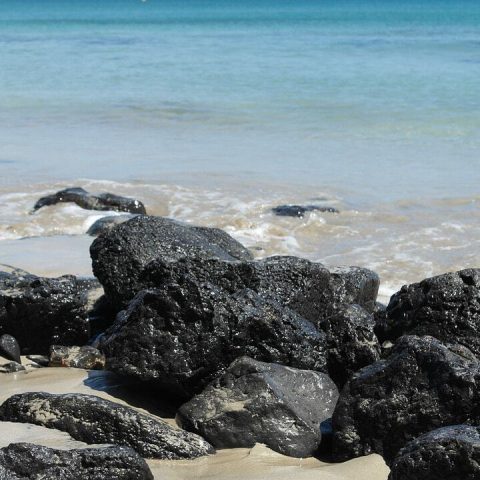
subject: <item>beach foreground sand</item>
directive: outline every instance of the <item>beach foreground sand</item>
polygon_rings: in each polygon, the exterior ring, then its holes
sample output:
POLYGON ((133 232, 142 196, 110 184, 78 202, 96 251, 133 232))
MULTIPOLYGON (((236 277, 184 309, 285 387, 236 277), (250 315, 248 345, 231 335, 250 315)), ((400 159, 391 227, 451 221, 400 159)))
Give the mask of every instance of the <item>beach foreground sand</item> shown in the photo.
MULTIPOLYGON (((328 464, 313 458, 301 459, 287 457, 274 452, 262 445, 258 445, 251 449, 235 449, 219 451, 214 455, 193 460, 180 461, 150 460, 148 462, 156 479, 169 480, 261 480, 273 478, 277 480, 356 480, 387 480, 389 469, 378 454, 360 458, 341 464, 328 464)), ((78 369, 60 368, 43 368, 12 374, 5 374, 1 376, 0 402, 14 394, 32 391, 46 391, 52 393, 87 393, 99 396, 126 405, 124 384, 119 378, 108 372, 102 371, 90 372, 78 369)), ((32 425, 3 422, 0 425, 0 448, 15 442, 31 442, 55 448, 78 448, 87 445, 71 439, 68 434, 54 430, 32 425)), ((146 411, 138 407, 138 396, 134 402, 139 411, 146 411)), ((174 422, 172 418, 165 418, 170 423, 174 422)))

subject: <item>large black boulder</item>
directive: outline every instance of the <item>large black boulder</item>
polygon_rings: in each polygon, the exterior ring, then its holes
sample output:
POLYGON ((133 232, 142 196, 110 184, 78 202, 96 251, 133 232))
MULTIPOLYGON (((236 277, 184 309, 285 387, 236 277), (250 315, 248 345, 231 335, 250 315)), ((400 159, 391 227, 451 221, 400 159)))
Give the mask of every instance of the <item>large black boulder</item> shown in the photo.
POLYGON ((334 383, 326 374, 287 367, 277 364, 260 362, 247 357, 240 357, 227 368, 226 372, 207 386, 205 390, 180 408, 177 415, 177 421, 186 429, 200 434, 217 448, 253 447, 257 443, 262 443, 282 454, 297 457, 308 457, 316 452, 321 441, 320 423, 330 418, 338 397, 338 391, 334 383))
POLYGON ((90 334, 88 315, 90 307, 90 293, 100 287, 97 281, 80 279, 69 275, 56 278, 44 278, 29 274, 24 275, 15 273, 0 272, 0 335, 9 334, 16 338, 20 346, 22 354, 47 354, 51 344, 68 345, 83 345, 88 341, 90 334))
POLYGON ((391 468, 389 480, 476 480, 480 479, 480 427, 476 426, 459 425, 445 427, 428 433, 408 443, 398 454, 391 468))
POLYGON ((108 231, 116 225, 123 223, 137 216, 137 214, 127 214, 115 215, 111 215, 103 217, 95 221, 88 229, 86 233, 87 234, 95 237, 107 231, 108 231))
POLYGON ((180 459, 200 457, 214 452, 214 448, 199 436, 173 427, 161 420, 139 412, 130 407, 124 406, 92 395, 78 394, 50 394, 42 392, 33 392, 11 396, 0 407, 0 420, 12 422, 30 423, 67 432, 73 438, 89 444, 113 444, 131 447, 143 457, 165 459, 180 459))
POLYGON ((392 297, 386 311, 378 317, 376 332, 381 342, 388 340, 393 342, 402 335, 429 335, 445 342, 456 343, 466 346, 476 355, 480 355, 480 269, 469 269, 451 273, 449 273, 426 279, 421 282, 405 286, 392 297))
POLYGON ((341 392, 332 420, 334 433, 333 440, 334 458, 339 461, 379 452, 389 464, 398 452, 406 443, 424 433, 446 425, 469 423, 478 424, 480 420, 480 363, 457 354, 433 337, 406 336, 399 339, 387 358, 362 369, 349 380, 341 392))
POLYGON ((325 350, 325 335, 319 332, 314 325, 293 311, 272 300, 266 299, 247 289, 231 294, 215 285, 206 282, 200 283, 194 278, 185 278, 182 284, 171 284, 155 290, 147 290, 138 294, 125 311, 119 314, 116 322, 106 333, 100 347, 107 357, 107 369, 151 383, 172 394, 187 399, 199 391, 238 356, 246 355, 262 361, 280 363, 297 368, 321 371, 326 369, 325 350))
POLYGON ((208 258, 216 258, 224 260, 248 260, 253 259, 249 251, 225 232, 219 229, 194 226, 163 217, 138 216, 115 227, 96 238, 90 249, 92 260, 93 272, 102 284, 108 297, 113 301, 125 305, 137 293, 146 287, 141 278, 144 268, 153 260, 161 256, 166 262, 171 262, 183 257, 194 258, 200 256, 208 258))
POLYGON ((124 197, 109 193, 92 194, 79 187, 74 187, 62 190, 55 193, 39 199, 35 204, 33 208, 33 213, 42 207, 54 205, 58 203, 66 203, 71 202, 76 204, 82 208, 90 210, 111 211, 118 211, 139 214, 146 214, 145 208, 142 202, 132 198, 124 197))
POLYGON ((153 476, 145 460, 130 448, 116 446, 103 448, 66 450, 58 450, 27 443, 13 443, 8 446, 0 449, 0 479, 5 480, 39 480, 43 479, 80 480, 153 480, 153 476))
POLYGON ((336 313, 320 322, 319 328, 326 333, 327 353, 327 363, 329 375, 340 388, 344 385, 356 371, 379 360, 381 349, 377 338, 374 332, 375 321, 373 315, 358 305, 352 304, 342 308, 336 313))

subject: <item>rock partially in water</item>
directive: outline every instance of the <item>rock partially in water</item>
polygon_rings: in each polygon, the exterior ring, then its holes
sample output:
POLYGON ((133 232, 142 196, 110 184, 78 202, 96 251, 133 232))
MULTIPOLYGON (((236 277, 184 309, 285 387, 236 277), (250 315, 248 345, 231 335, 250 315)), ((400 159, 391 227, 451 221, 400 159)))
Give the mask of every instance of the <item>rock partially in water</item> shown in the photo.
POLYGON ((376 332, 381 342, 388 340, 394 342, 403 334, 423 336, 428 335, 435 337, 444 342, 456 343, 466 346, 476 355, 480 355, 480 337, 478 333, 480 329, 480 269, 467 269, 460 271, 446 274, 426 279, 419 283, 415 283, 404 287, 392 297, 385 313, 379 316, 376 328, 376 332))
POLYGON ((40 198, 34 205, 32 213, 43 207, 54 205, 60 203, 74 203, 82 208, 90 210, 111 211, 117 211, 134 213, 139 214, 146 214, 145 206, 138 200, 109 193, 92 194, 79 187, 74 187, 62 190, 50 195, 40 198))
POLYGON ((306 213, 316 211, 320 212, 335 213, 340 213, 338 209, 332 207, 313 205, 280 205, 271 209, 273 213, 278 216, 285 216, 292 217, 303 218, 306 213))
POLYGON ((20 347, 17 340, 12 336, 8 334, 4 334, 0 336, 0 355, 8 359, 21 364, 21 358, 20 360, 21 352, 20 347))
POLYGON ((132 448, 141 455, 148 458, 169 459, 183 459, 200 457, 214 452, 213 447, 199 436, 173 427, 161 420, 138 412, 134 409, 92 395, 76 394, 61 394, 57 395, 40 392, 31 392, 12 396, 0 406, 0 419, 4 421, 30 423, 60 430, 69 433, 72 438, 91 444, 115 444, 132 448))
POLYGON ((291 310, 272 300, 266 299, 247 289, 231 294, 213 284, 198 281, 193 278, 185 278, 182 284, 167 285, 160 289, 141 292, 119 316, 113 327, 107 331, 100 348, 107 355, 107 369, 144 381, 148 381, 173 395, 186 399, 198 392, 237 357, 247 355, 258 360, 279 363, 297 368, 320 371, 326 371, 325 337, 314 325, 291 310))
POLYGON ((129 448, 116 446, 104 448, 67 450, 58 450, 27 443, 13 443, 8 446, 0 449, 0 478, 7 480, 37 480, 41 479, 84 480, 153 480, 153 476, 146 462, 136 452, 129 448))
POLYGON ((95 221, 89 228, 86 233, 92 236, 98 236, 103 233, 108 231, 116 225, 123 223, 137 216, 136 214, 124 214, 120 215, 112 215, 103 217, 95 221))
POLYGON ((446 427, 432 431, 408 443, 398 454, 391 468, 389 480, 437 480, 441 479, 456 480, 478 480, 480 476, 480 427, 476 426, 459 425, 446 427))
POLYGON ((101 282, 107 295, 112 301, 125 305, 137 293, 145 288, 142 281, 143 269, 154 259, 161 257, 165 263, 177 261, 181 257, 194 258, 199 256, 224 260, 251 260, 252 256, 249 251, 225 232, 219 229, 193 226, 162 217, 137 216, 137 217, 114 227, 109 231, 94 240, 90 250, 94 274, 101 282))
POLYGON ((205 390, 180 408, 177 419, 182 426, 201 435, 217 448, 253 447, 257 443, 262 443, 282 454, 295 457, 311 457, 317 450, 321 441, 320 423, 331 416, 338 397, 338 391, 332 380, 325 374, 288 367, 277 364, 260 362, 247 357, 241 357, 233 362, 223 374, 207 386, 205 390))
POLYGON ((0 366, 0 372, 3 373, 14 373, 26 370, 24 366, 19 363, 18 363, 14 361, 1 365, 0 366))
POLYGON ((77 346, 69 347, 57 345, 53 345, 50 349, 49 367, 68 367, 95 370, 102 370, 105 366, 105 356, 96 348, 89 346, 77 346))
POLYGON ((336 460, 341 461, 372 453, 380 453, 388 463, 392 462, 399 450, 411 440, 438 427, 457 424, 480 422, 480 363, 458 355, 433 337, 422 337, 407 336, 400 338, 387 358, 357 372, 342 390, 333 417, 333 449, 336 460))
POLYGON ((88 318, 89 302, 89 291, 100 288, 97 280, 84 280, 69 275, 56 278, 44 278, 33 275, 20 275, 12 273, 0 272, 0 334, 8 334, 13 336, 18 340, 22 354, 47 354, 52 344, 71 345, 83 345, 88 341, 90 334, 88 318))
POLYGON ((328 373, 340 388, 351 378, 354 373, 362 368, 380 360, 381 348, 374 332, 375 321, 373 315, 358 305, 348 305, 330 317, 320 322, 320 328, 326 333, 327 345, 327 357, 328 373))

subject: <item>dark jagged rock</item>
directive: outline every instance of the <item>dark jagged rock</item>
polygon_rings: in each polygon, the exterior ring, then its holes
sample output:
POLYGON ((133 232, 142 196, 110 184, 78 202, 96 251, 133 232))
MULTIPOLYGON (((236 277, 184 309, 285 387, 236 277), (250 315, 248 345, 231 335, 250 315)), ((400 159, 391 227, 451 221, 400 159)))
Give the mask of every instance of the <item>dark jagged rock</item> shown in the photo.
POLYGON ((94 240, 90 249, 94 274, 101 282, 107 295, 112 301, 125 305, 137 293, 145 288, 141 280, 142 272, 146 265, 156 258, 161 257, 167 262, 172 262, 182 257, 193 258, 200 256, 225 260, 248 260, 252 259, 250 252, 225 232, 219 229, 193 226, 162 217, 139 216, 119 225, 94 240))
POLYGON ((398 452, 406 443, 424 433, 446 425, 480 422, 480 364, 455 353, 433 337, 423 337, 405 336, 398 340, 387 359, 380 361, 357 372, 342 391, 332 418, 334 431, 333 448, 335 459, 341 461, 375 452, 381 454, 389 464, 398 452))
POLYGON ((478 480, 480 476, 480 427, 461 425, 441 428, 428 433, 407 444, 399 453, 392 466, 389 480, 437 480, 441 479, 450 480, 478 480))
POLYGON ((20 347, 16 339, 12 336, 8 334, 3 334, 0 338, 0 356, 2 356, 17 363, 21 363, 20 357, 21 355, 20 347))
POLYGON ((198 255, 192 258, 183 257, 174 262, 160 257, 151 262, 144 268, 137 285, 146 288, 156 288, 165 284, 182 282, 185 277, 192 276, 198 280, 212 283, 231 293, 247 288, 257 292, 261 297, 273 299, 294 310, 307 319, 315 323, 329 317, 346 304, 359 304, 369 311, 373 311, 378 290, 379 278, 374 272, 360 267, 327 268, 321 264, 297 257, 285 256, 270 257, 259 261, 227 262, 198 255))
POLYGON ((134 213, 139 214, 146 214, 146 210, 142 202, 135 199, 120 196, 110 193, 91 194, 82 188, 78 187, 73 187, 62 190, 50 195, 41 198, 35 203, 32 213, 43 207, 54 205, 60 203, 74 203, 82 208, 90 210, 111 211, 117 211, 134 213))
POLYGON ((373 316, 358 305, 348 305, 332 316, 322 321, 319 326, 326 333, 327 345, 327 362, 329 375, 341 388, 355 372, 379 360, 381 349, 374 332, 375 321, 373 316))
POLYGON ((49 357, 42 355, 29 355, 28 354, 27 359, 32 361, 35 364, 41 367, 48 367, 50 362, 49 357))
POLYGON ((65 276, 57 278, 44 278, 33 275, 19 275, 0 271, 0 334, 8 334, 13 336, 17 339, 23 354, 47 354, 51 344, 72 345, 81 345, 86 343, 90 336, 88 317, 89 303, 89 295, 92 290, 99 288, 98 281, 79 279, 73 276, 65 276))
POLYGON ((421 282, 405 286, 392 297, 384 315, 379 316, 376 328, 376 332, 381 342, 388 340, 393 342, 403 334, 416 335, 430 335, 442 341, 461 344, 467 347, 476 355, 480 355, 480 337, 478 333, 480 329, 480 269, 468 269, 453 273, 449 273, 426 279, 421 282))
POLYGON ((214 285, 186 278, 182 285, 167 285, 160 289, 140 292, 125 311, 120 313, 114 326, 107 331, 100 348, 107 355, 107 369, 145 381, 149 381, 174 395, 187 399, 199 391, 238 356, 247 355, 261 361, 276 362, 298 368, 321 371, 325 371, 324 334, 319 332, 312 323, 274 301, 262 298, 251 290, 245 290, 230 294, 214 285))
POLYGON ((121 215, 114 215, 103 217, 95 221, 89 228, 86 233, 92 236, 97 236, 107 231, 108 231, 116 225, 123 223, 135 217, 135 214, 125 214, 121 215))
POLYGON ((104 448, 67 450, 58 450, 27 443, 14 443, 0 450, 0 478, 6 480, 35 480, 46 479, 77 480, 153 480, 153 476, 146 462, 136 452, 129 448, 116 446, 104 448))
POLYGON ((14 373, 26 370, 24 366, 19 363, 13 361, 2 365, 0 365, 0 372, 5 373, 14 373))
POLYGON ((50 349, 49 367, 68 367, 85 369, 100 370, 104 368, 105 364, 105 356, 96 348, 89 346, 80 346, 69 347, 54 345, 50 349))
POLYGON ((12 396, 0 406, 0 419, 4 421, 30 423, 60 430, 69 433, 72 438, 91 444, 115 444, 130 447, 144 457, 166 459, 178 459, 193 458, 213 453, 213 447, 197 435, 174 428, 162 420, 140 413, 133 409, 92 395, 76 394, 64 394, 56 395, 40 392, 31 392, 12 396))
POLYGON ((308 457, 317 451, 321 440, 321 422, 331 417, 338 395, 338 391, 334 383, 327 375, 317 372, 295 369, 272 363, 259 362, 247 357, 241 357, 233 362, 223 374, 207 386, 205 390, 180 408, 176 420, 186 429, 200 434, 217 448, 253 447, 257 443, 266 444, 269 448, 286 455, 297 457, 308 457))
POLYGON ((313 205, 281 205, 276 207, 272 208, 273 213, 278 216, 284 216, 302 218, 304 217, 305 213, 315 211, 331 213, 339 213, 339 210, 333 207, 329 207, 313 205))

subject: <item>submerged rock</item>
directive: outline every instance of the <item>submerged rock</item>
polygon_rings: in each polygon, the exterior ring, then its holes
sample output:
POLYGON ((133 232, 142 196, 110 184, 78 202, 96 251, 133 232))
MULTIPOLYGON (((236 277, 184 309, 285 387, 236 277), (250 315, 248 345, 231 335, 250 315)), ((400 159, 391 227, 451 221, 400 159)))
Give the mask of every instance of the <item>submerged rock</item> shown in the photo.
POLYGON ((456 480, 478 480, 480 476, 480 427, 476 426, 459 425, 446 427, 432 431, 408 443, 398 454, 391 468, 389 480, 437 480, 441 479, 456 480))
POLYGON ((62 190, 50 195, 41 198, 35 203, 32 213, 43 207, 54 205, 58 203, 67 203, 71 202, 76 204, 82 208, 90 210, 111 211, 119 211, 140 214, 146 214, 146 210, 142 202, 135 199, 120 196, 110 193, 91 194, 82 188, 74 187, 62 190))
POLYGON ((405 334, 422 336, 429 335, 445 342, 456 343, 466 346, 476 355, 480 355, 480 337, 478 333, 480 329, 480 269, 468 269, 453 273, 449 273, 426 279, 419 283, 415 283, 404 287, 392 297, 385 313, 379 316, 376 328, 376 332, 381 342, 388 340, 394 342, 401 336, 405 334))
POLYGON ((348 305, 332 316, 322 321, 319 326, 326 333, 328 374, 341 387, 347 382, 356 371, 379 360, 381 348, 374 332, 375 321, 373 315, 358 305, 348 305))
POLYGON ((103 233, 108 231, 116 225, 123 223, 133 218, 138 215, 132 214, 124 214, 122 215, 112 215, 103 217, 95 221, 89 228, 86 233, 92 236, 97 236, 103 233))
POLYGON ((125 305, 137 293, 145 288, 142 279, 143 269, 153 260, 160 257, 166 262, 173 262, 183 257, 192 258, 201 257, 225 260, 248 260, 253 259, 249 251, 225 232, 219 229, 193 226, 162 217, 139 216, 119 225, 94 240, 90 250, 94 274, 100 280, 108 297, 113 301, 125 305))
POLYGON ((320 371, 326 370, 324 334, 319 332, 313 324, 289 309, 272 300, 265 299, 248 289, 231 294, 220 288, 206 282, 202 283, 187 277, 182 284, 167 285, 160 289, 141 292, 119 316, 113 327, 107 331, 100 348, 107 355, 107 369, 144 381, 148 381, 173 395, 188 399, 200 390, 237 357, 247 355, 261 361, 276 362, 298 368, 320 371))
POLYGON ((197 435, 174 428, 162 420, 140 413, 133 409, 92 395, 76 394, 61 394, 57 395, 39 392, 31 392, 12 396, 0 406, 0 419, 4 421, 30 423, 60 430, 69 433, 72 438, 91 444, 115 444, 130 447, 142 456, 150 458, 169 459, 194 458, 213 453, 213 447, 197 435))
POLYGON ((378 452, 389 463, 406 443, 424 433, 445 425, 480 422, 480 363, 468 359, 453 352, 439 341, 431 337, 404 336, 398 341, 387 358, 362 369, 349 380, 342 391, 332 418, 334 431, 333 448, 335 459, 341 461, 378 452))
POLYGON ((50 349, 49 367, 67 367, 87 369, 100 370, 104 368, 105 364, 105 356, 96 348, 89 346, 77 347, 79 346, 68 347, 56 345, 52 345, 50 349))
POLYGON ((1 365, 0 366, 0 372, 3 373, 14 373, 26 370, 24 366, 19 363, 18 363, 14 361, 1 365))
POLYGON ((253 447, 257 443, 262 443, 282 454, 297 457, 305 457, 313 455, 317 450, 321 440, 320 423, 331 417, 338 395, 338 391, 334 383, 327 375, 317 372, 295 369, 277 364, 260 362, 247 357, 241 357, 233 362, 228 368, 225 373, 208 385, 205 390, 180 408, 176 420, 185 428, 200 434, 217 448, 253 447))
POLYGON ((0 272, 0 334, 9 334, 16 338, 21 347, 22 354, 47 354, 51 344, 72 345, 81 345, 86 343, 90 336, 88 317, 89 303, 89 292, 99 286, 95 280, 83 280, 69 275, 56 278, 44 278, 33 275, 21 275, 10 273, 0 272))
POLYGON ((21 364, 21 360, 20 358, 21 354, 20 347, 16 339, 12 336, 8 334, 4 334, 0 336, 0 355, 8 359, 21 364))
POLYGON ((315 211, 333 213, 339 213, 339 210, 333 207, 329 207, 313 205, 281 205, 276 207, 272 208, 273 213, 278 216, 287 216, 291 217, 304 218, 305 213, 315 211))
POLYGON ((27 443, 13 443, 8 446, 0 449, 0 478, 7 480, 38 480, 42 479, 83 480, 153 480, 153 476, 147 464, 136 452, 129 448, 115 446, 104 448, 67 450, 58 450, 27 443))

